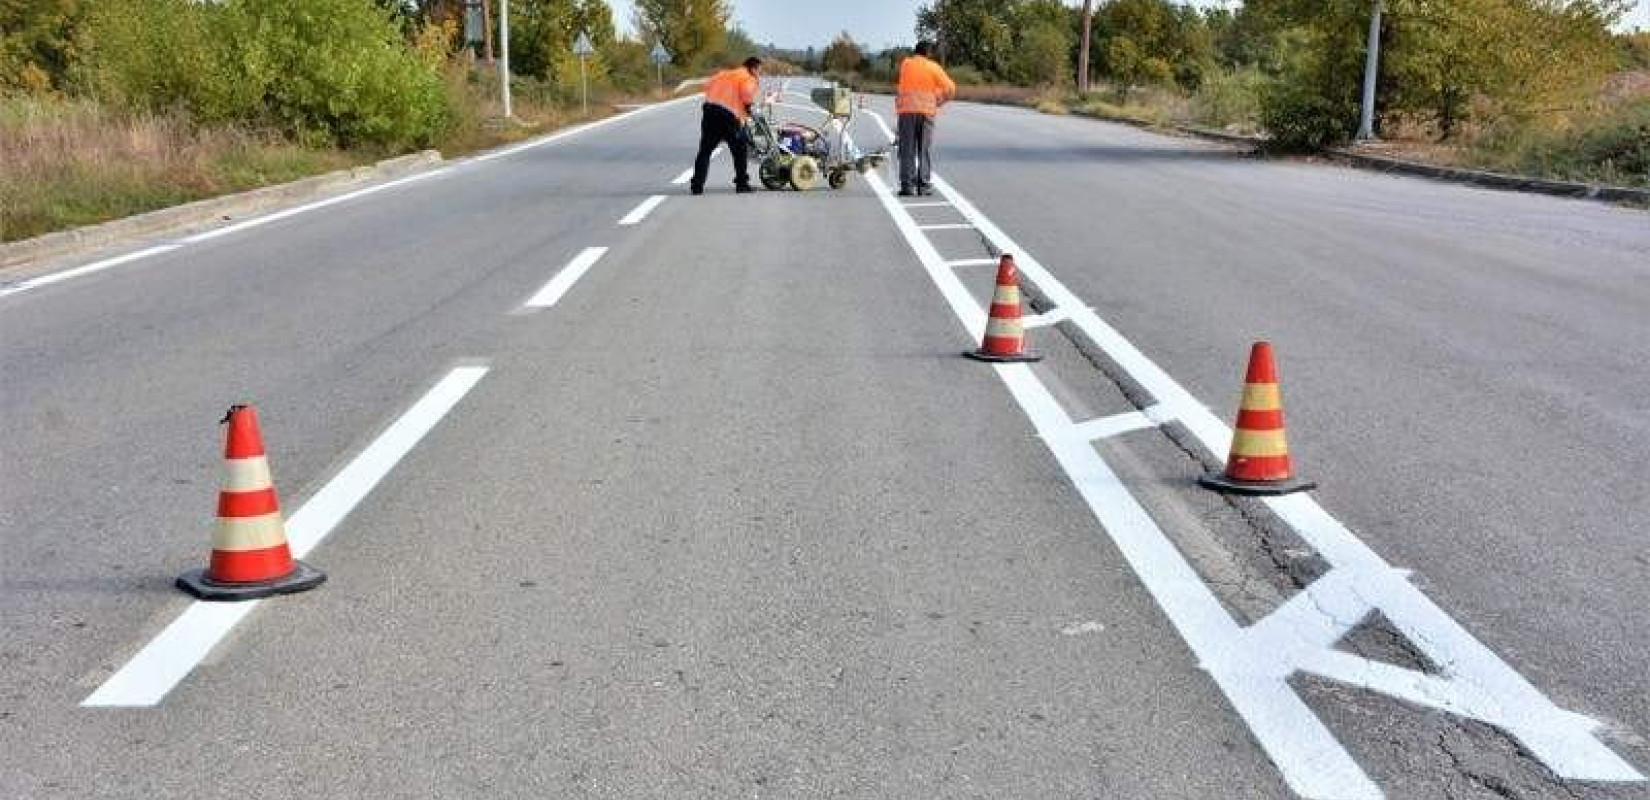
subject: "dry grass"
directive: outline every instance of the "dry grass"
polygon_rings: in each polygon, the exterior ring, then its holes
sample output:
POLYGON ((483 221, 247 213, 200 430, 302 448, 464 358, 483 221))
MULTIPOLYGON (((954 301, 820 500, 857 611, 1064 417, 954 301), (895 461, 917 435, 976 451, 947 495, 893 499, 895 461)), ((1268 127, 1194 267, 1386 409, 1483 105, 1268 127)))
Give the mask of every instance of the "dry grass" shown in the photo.
POLYGON ((273 136, 242 130, 201 128, 182 116, 117 115, 89 102, 44 98, 0 98, 0 215, 0 241, 12 241, 68 227, 94 223, 216 195, 283 182, 369 160, 363 155, 302 148, 273 136))

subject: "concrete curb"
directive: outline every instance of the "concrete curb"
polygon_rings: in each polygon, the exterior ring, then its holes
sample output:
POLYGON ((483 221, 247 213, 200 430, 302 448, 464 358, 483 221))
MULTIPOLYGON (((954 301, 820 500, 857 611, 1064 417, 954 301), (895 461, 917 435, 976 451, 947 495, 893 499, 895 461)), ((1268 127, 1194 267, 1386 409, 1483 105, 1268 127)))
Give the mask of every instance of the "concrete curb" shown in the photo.
POLYGON ((1362 153, 1343 148, 1335 148, 1325 152, 1329 158, 1357 167, 1381 172, 1410 175, 1495 188, 1565 197, 1650 204, 1650 189, 1549 180, 1485 171, 1421 163, 1362 153))
POLYGON ((442 154, 434 150, 426 151, 380 161, 372 165, 337 171, 282 184, 194 202, 98 224, 81 227, 0 245, 0 271, 31 266, 47 260, 104 248, 137 238, 163 232, 183 231, 258 213, 278 207, 318 198, 377 181, 406 176, 442 162, 442 154))
POLYGON ((1246 147, 1258 151, 1265 143, 1265 139, 1175 123, 1161 123, 1137 118, 1078 111, 1071 111, 1070 116, 1080 117, 1121 124, 1156 132, 1165 132, 1178 134, 1246 147))

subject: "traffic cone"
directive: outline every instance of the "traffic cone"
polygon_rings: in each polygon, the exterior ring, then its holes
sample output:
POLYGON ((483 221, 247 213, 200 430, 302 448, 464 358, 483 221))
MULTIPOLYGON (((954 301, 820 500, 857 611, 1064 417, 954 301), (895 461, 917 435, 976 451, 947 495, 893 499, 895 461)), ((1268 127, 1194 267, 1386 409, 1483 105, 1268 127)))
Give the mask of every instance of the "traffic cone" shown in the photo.
POLYGON ((1219 491, 1251 495, 1280 495, 1313 489, 1317 484, 1294 478, 1288 453, 1279 382, 1271 344, 1257 341, 1252 348, 1229 457, 1223 475, 1203 475, 1198 481, 1205 487, 1219 491))
POLYGON ((1041 356, 1025 352, 1025 335, 1021 320, 1022 312, 1017 268, 1012 255, 1004 254, 1001 258, 988 323, 981 347, 963 355, 976 360, 998 363, 1032 362, 1041 361, 1041 356))
POLYGON ((228 427, 225 452, 227 474, 218 502, 218 522, 213 539, 209 567, 186 572, 175 581, 179 588, 203 600, 245 600, 299 592, 313 588, 325 581, 325 575, 291 556, 255 409, 239 404, 231 408, 223 421, 228 427))

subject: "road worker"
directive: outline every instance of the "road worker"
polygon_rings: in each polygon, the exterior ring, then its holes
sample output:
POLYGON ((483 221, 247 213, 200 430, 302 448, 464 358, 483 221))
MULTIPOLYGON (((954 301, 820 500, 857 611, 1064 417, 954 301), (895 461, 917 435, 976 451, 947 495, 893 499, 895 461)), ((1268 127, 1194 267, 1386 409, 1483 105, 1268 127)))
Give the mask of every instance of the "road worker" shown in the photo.
POLYGON ((930 58, 933 45, 928 42, 918 42, 913 55, 903 60, 899 66, 896 105, 898 116, 898 149, 900 182, 899 196, 906 197, 914 194, 926 196, 932 193, 930 183, 932 170, 931 151, 936 116, 940 108, 955 96, 956 85, 939 64, 930 58))
POLYGON ((741 66, 719 72, 708 81, 705 88, 700 143, 690 187, 692 195, 703 194, 711 156, 719 144, 725 144, 733 160, 736 192, 741 194, 751 192, 747 161, 747 141, 744 134, 744 127, 760 89, 761 60, 751 56, 741 66))

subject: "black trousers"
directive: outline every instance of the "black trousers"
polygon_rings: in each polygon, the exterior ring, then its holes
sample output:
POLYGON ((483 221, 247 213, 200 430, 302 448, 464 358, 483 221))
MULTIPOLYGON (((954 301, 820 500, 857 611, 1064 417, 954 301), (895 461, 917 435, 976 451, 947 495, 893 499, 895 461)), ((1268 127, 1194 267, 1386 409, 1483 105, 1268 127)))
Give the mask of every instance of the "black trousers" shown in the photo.
POLYGON ((721 105, 706 103, 703 107, 700 144, 695 162, 691 186, 695 190, 702 190, 705 184, 712 154, 719 144, 726 144, 733 161, 735 173, 735 186, 749 187, 747 143, 743 131, 743 126, 733 113, 721 105))
POLYGON ((898 118, 897 144, 900 183, 902 188, 918 188, 930 184, 932 169, 931 150, 935 126, 933 117, 921 114, 900 114, 898 118))

